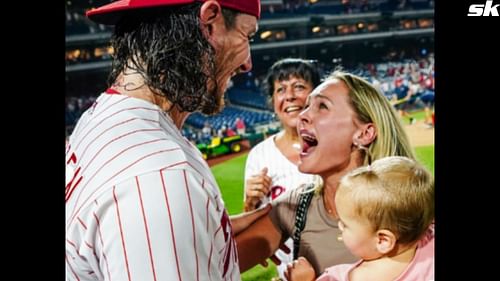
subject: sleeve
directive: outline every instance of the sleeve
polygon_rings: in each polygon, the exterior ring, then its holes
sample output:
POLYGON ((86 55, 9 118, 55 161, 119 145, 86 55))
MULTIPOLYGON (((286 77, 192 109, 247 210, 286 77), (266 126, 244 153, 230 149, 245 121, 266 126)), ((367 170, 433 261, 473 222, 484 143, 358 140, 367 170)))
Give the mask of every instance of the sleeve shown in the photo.
POLYGON ((282 239, 285 240, 292 236, 294 229, 296 208, 300 192, 302 190, 303 190, 300 186, 299 188, 289 190, 271 202, 272 208, 269 214, 271 220, 276 228, 280 230, 282 234, 282 239))
POLYGON ((354 267, 353 264, 340 264, 342 265, 338 265, 327 268, 324 273, 319 276, 316 280, 317 281, 347 281, 349 280, 348 275, 349 271, 354 267))
POLYGON ((209 277, 213 280, 223 280, 226 268, 224 258, 229 250, 229 267, 231 267, 232 253, 228 246, 233 243, 230 227, 221 227, 221 221, 227 214, 217 194, 212 194, 201 174, 192 171, 179 169, 151 172, 121 183, 113 187, 109 202, 105 202, 99 215, 102 244, 101 250, 105 257, 105 280, 200 280, 209 277))

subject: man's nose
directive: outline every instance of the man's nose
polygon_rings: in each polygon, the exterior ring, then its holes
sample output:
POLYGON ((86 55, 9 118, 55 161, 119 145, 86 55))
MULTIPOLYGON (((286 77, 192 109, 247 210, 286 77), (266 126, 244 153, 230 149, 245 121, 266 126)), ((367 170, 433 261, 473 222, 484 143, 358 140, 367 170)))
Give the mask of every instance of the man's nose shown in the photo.
POLYGON ((240 73, 244 73, 249 72, 252 68, 252 60, 250 55, 245 62, 240 66, 240 73))

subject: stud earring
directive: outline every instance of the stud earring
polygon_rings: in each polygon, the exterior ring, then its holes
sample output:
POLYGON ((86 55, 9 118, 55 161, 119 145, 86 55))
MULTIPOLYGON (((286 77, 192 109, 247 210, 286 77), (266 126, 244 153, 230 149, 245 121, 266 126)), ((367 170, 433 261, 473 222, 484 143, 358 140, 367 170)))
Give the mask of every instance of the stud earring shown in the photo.
POLYGON ((371 153, 370 153, 369 149, 365 146, 361 144, 356 141, 355 140, 353 144, 357 147, 357 149, 362 151, 366 154, 368 162, 368 166, 370 166, 372 161, 371 153))
POLYGON ((343 242, 343 237, 341 233, 337 235, 337 240, 341 242, 342 240, 343 242))

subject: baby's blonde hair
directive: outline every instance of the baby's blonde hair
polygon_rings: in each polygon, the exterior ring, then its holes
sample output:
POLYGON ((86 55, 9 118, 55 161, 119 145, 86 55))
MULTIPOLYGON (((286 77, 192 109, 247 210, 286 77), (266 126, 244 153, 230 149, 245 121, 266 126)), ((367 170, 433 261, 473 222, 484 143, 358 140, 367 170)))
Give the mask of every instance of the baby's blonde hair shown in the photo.
POLYGON ((428 228, 434 219, 434 200, 435 184, 432 176, 424 167, 414 160, 404 157, 393 156, 380 159, 374 162, 369 166, 360 167, 350 172, 342 178, 336 194, 354 206, 354 214, 369 221, 373 230, 387 229, 396 234, 399 243, 406 244, 418 241, 428 228))

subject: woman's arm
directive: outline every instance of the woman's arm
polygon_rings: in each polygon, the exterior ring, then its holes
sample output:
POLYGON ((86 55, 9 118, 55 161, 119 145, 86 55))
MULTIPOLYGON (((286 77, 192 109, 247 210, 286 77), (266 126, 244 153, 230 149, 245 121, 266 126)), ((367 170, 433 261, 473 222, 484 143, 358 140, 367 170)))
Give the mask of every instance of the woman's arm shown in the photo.
POLYGON ((260 217, 268 214, 272 207, 271 204, 267 204, 267 205, 259 209, 258 209, 248 212, 241 213, 237 215, 234 215, 230 216, 231 224, 232 228, 233 236, 237 236, 240 232, 244 230, 252 224, 260 217))
POLYGON ((277 250, 281 242, 282 235, 279 229, 274 226, 268 214, 261 217, 253 224, 238 234, 235 238, 237 246, 240 271, 244 272, 256 265, 263 262, 277 250))

